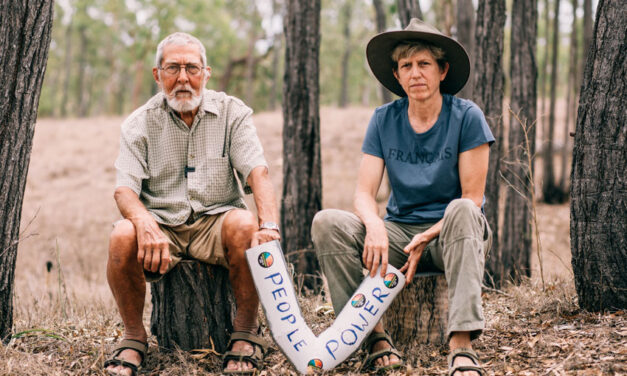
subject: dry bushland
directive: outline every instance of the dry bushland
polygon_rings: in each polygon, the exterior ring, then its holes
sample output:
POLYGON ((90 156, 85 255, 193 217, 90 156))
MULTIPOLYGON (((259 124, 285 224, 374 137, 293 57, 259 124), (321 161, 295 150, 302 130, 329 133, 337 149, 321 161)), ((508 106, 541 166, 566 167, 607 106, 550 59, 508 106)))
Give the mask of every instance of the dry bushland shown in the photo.
MULTIPOLYGON (((98 118, 94 119, 54 120, 42 119, 37 125, 23 209, 21 238, 15 279, 15 336, 7 346, 0 345, 0 375, 101 375, 103 362, 122 335, 123 328, 105 279, 108 235, 112 224, 119 216, 112 197, 115 175, 113 163, 117 154, 120 118, 98 118)), ((539 211, 545 275, 549 282, 544 292, 537 283, 537 276, 519 286, 511 286, 500 292, 486 291, 484 295, 487 329, 476 345, 490 375, 600 375, 627 374, 627 316, 622 312, 611 314, 591 314, 578 309, 573 285, 568 238, 568 206, 540 206, 539 211)), ((363 108, 322 109, 323 206, 350 209, 360 155, 360 144, 372 110, 363 108)), ((148 361, 141 374, 160 375, 194 375, 220 372, 220 358, 208 351, 197 353, 159 351, 155 338, 151 337, 148 361)), ((281 193, 281 114, 276 112, 255 115, 255 123, 265 149, 277 195, 281 193)), ((403 348, 409 364, 406 374, 421 375, 446 374, 445 347, 424 346, 417 348, 403 348)), ((320 296, 301 297, 301 309, 315 332, 330 324, 332 317, 316 315, 315 308, 323 303, 320 296)), ((276 347, 267 358, 266 375, 281 375, 295 372, 276 347)), ((362 358, 357 353, 332 374, 352 374, 362 358)), ((144 316, 147 328, 150 314, 150 301, 148 297, 144 316)), ((271 341, 267 328, 263 334, 271 341)))

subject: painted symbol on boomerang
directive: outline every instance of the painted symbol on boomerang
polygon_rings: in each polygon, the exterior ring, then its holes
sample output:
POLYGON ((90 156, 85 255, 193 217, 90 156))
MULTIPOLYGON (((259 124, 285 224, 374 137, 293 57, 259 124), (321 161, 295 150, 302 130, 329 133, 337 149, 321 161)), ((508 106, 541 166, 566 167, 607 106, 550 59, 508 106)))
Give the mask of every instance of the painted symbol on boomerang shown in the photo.
POLYGON ((285 260, 278 240, 247 250, 246 255, 260 300, 266 316, 273 337, 281 350, 299 372, 305 373, 311 370, 331 370, 353 353, 372 330, 392 301, 405 285, 405 276, 392 266, 388 266, 388 271, 383 278, 378 272, 375 278, 366 277, 336 318, 333 324, 318 336, 315 336, 304 320, 295 293, 290 275, 287 271, 285 260))

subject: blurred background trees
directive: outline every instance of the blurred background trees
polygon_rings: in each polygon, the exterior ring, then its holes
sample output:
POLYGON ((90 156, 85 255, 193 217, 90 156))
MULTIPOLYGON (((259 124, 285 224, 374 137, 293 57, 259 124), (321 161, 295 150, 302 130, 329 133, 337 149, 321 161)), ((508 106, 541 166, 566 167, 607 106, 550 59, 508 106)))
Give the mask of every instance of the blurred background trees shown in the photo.
MULTIPOLYGON (((529 275, 531 189, 545 202, 558 203, 568 199, 573 133, 585 59, 592 36, 592 19, 597 0, 541 0, 516 2, 503 0, 357 0, 320 0, 318 68, 319 88, 315 106, 367 106, 373 108, 396 98, 373 79, 365 60, 365 45, 374 34, 387 30, 398 30, 406 25, 410 17, 421 18, 462 42, 470 54, 472 69, 470 81, 459 96, 473 100, 483 109, 498 142, 492 149, 491 170, 486 189, 486 213, 495 233, 494 249, 486 267, 494 285, 529 275), (530 143, 524 146, 524 135, 516 116, 524 122, 530 143), (533 176, 536 184, 532 186, 525 176, 533 176)), ((181 30, 195 35, 205 44, 213 75, 207 86, 241 98, 256 111, 278 110, 279 106, 289 106, 285 99, 286 57, 285 23, 288 13, 288 0, 215 0, 208 2, 193 0, 57 0, 47 70, 40 101, 39 116, 72 117, 126 115, 158 91, 151 74, 157 42, 168 34, 181 30)), ((301 247, 301 240, 293 240, 301 247)))

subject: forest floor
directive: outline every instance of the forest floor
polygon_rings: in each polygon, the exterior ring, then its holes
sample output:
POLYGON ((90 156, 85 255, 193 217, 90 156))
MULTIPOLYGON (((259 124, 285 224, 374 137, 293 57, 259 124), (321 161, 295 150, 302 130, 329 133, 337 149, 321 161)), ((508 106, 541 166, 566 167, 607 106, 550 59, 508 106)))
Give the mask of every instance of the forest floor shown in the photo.
MULTIPOLYGON (((41 119, 37 125, 23 208, 21 238, 15 277, 14 338, 6 345, 0 345, 0 375, 103 375, 102 365, 121 336, 123 328, 105 278, 108 237, 112 224, 119 216, 112 198, 115 175, 113 163, 117 154, 120 118, 57 119, 41 119)), ((627 375, 627 316, 625 312, 605 313, 588 313, 578 308, 570 260, 569 229, 569 209, 567 204, 550 206, 537 204, 545 283, 542 287, 536 250, 532 254, 533 276, 518 286, 509 285, 498 291, 486 289, 483 295, 487 328, 475 344, 489 375, 627 375)), ((372 110, 365 108, 323 108, 321 112, 323 177, 323 206, 349 210, 360 156, 360 144, 372 110)), ((160 351, 155 339, 151 335, 149 357, 141 375, 198 375, 220 373, 220 360, 216 355, 160 351)), ((255 115, 255 122, 265 150, 277 195, 281 193, 281 113, 274 112, 255 115)), ((442 346, 419 346, 408 348, 398 344, 406 355, 408 367, 398 375, 446 375, 446 349, 442 346)), ((320 295, 301 296, 301 308, 306 320, 314 331, 320 331, 331 323, 334 317, 317 315, 314 309, 324 303, 320 295)), ((274 345, 261 375, 283 375, 296 372, 274 345)), ((356 374, 363 354, 357 353, 328 374, 356 374)), ((147 328, 150 317, 150 300, 148 296, 144 318, 147 328)), ((267 327, 263 335, 272 343, 267 327)))

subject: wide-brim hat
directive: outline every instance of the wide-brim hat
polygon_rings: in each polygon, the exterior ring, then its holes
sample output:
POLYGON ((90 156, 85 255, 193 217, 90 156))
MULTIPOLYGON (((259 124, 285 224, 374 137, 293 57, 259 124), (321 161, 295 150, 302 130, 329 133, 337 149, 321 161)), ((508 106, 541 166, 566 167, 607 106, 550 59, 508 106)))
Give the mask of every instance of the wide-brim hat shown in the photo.
POLYGON ((467 52, 460 43, 442 33, 434 27, 414 17, 404 30, 384 32, 375 36, 369 41, 366 51, 368 63, 375 77, 388 89, 399 96, 403 97, 408 96, 392 73, 397 64, 392 60, 392 52, 401 42, 424 41, 441 48, 445 54, 445 59, 449 65, 449 69, 445 78, 440 84, 440 92, 453 95, 462 89, 467 82, 470 72, 470 61, 467 52))

